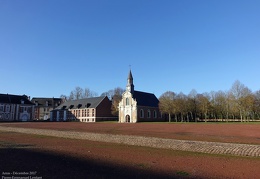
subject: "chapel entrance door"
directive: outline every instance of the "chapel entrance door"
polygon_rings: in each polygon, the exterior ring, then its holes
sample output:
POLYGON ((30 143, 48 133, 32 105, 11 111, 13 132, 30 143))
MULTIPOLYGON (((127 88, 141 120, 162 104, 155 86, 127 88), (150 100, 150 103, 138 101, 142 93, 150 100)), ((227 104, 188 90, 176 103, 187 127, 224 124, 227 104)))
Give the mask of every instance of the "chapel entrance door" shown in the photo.
POLYGON ((128 115, 126 115, 125 119, 126 123, 130 123, 130 116, 128 115))

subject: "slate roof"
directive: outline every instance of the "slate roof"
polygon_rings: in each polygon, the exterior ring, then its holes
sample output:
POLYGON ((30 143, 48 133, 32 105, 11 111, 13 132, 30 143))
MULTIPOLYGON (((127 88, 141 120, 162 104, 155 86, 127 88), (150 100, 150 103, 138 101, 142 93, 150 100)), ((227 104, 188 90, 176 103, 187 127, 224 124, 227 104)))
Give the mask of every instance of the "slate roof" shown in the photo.
POLYGON ((48 106, 52 106, 56 104, 55 103, 59 104, 63 101, 62 100, 61 98, 49 98, 37 97, 33 97, 31 101, 36 104, 37 102, 38 104, 38 106, 46 106, 46 101, 48 101, 48 106))
POLYGON ((21 104, 22 99, 24 102, 24 104, 29 104, 33 105, 35 104, 31 102, 26 95, 18 95, 4 94, 0 94, 0 103, 16 104, 21 104))
POLYGON ((139 106, 143 106, 158 107, 159 101, 155 95, 151 93, 149 93, 138 91, 134 91, 133 98, 136 99, 138 107, 139 106))
POLYGON ((133 79, 133 77, 130 69, 128 76, 128 79, 133 79))
POLYGON ((101 96, 103 97, 98 97, 88 98, 76 100, 67 101, 63 103, 55 109, 58 110, 59 110, 64 109, 62 110, 69 109, 74 109, 91 108, 96 108, 103 100, 104 99, 108 97, 106 96, 101 96))

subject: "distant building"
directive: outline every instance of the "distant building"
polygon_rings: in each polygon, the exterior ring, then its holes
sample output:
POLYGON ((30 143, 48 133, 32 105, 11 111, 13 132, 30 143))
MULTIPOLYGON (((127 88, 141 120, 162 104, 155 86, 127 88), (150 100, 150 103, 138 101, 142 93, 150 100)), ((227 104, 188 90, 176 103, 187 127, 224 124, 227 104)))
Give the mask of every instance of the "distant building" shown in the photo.
POLYGON ((127 83, 126 90, 122 95, 122 99, 119 104, 119 122, 122 123, 132 123, 148 121, 165 121, 160 112, 158 107, 159 101, 155 95, 151 93, 148 93, 134 90, 133 78, 132 76, 131 69, 130 71, 127 79, 127 83))
POLYGON ((89 122, 108 121, 112 120, 116 120, 118 118, 111 114, 111 107, 112 103, 108 98, 107 96, 103 97, 97 97, 82 99, 77 100, 67 101, 59 106, 55 109, 51 111, 51 116, 50 120, 53 121, 72 121, 89 122))
POLYGON ((29 121, 33 120, 34 114, 34 103, 32 103, 26 95, 16 95, 4 94, 0 94, 0 121, 29 121))
POLYGON ((57 107, 62 103, 62 99, 60 98, 39 98, 33 97, 35 98, 32 98, 31 102, 35 103, 35 113, 34 120, 46 120, 50 119, 50 111, 51 111, 57 107))

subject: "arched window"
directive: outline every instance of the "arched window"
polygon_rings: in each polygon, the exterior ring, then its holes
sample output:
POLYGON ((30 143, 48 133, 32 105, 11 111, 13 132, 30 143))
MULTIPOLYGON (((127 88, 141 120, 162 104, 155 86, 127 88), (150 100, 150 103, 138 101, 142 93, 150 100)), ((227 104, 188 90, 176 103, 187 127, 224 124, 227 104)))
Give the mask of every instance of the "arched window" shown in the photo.
POLYGON ((129 105, 129 98, 126 98, 126 106, 129 105))
POLYGON ((149 109, 148 108, 147 114, 147 118, 150 118, 151 117, 151 113, 149 109))
POLYGON ((142 108, 140 111, 140 118, 144 118, 144 112, 142 108))
POLYGON ((153 112, 153 118, 157 118, 157 113, 155 109, 153 112))

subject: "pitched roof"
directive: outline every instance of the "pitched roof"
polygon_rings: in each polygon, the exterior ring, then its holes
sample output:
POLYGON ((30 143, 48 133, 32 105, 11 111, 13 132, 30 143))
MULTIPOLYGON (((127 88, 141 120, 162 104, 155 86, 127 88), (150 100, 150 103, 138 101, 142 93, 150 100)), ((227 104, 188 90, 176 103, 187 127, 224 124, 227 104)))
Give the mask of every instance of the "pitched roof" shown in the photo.
POLYGON ((48 106, 52 106, 56 104, 55 103, 59 104, 63 101, 62 100, 61 98, 46 98, 38 97, 34 97, 30 100, 36 104, 36 102, 38 106, 46 106, 46 101, 48 101, 48 106))
POLYGON ((143 92, 139 91, 134 91, 133 98, 136 99, 137 103, 137 105, 142 106, 158 107, 159 100, 157 98, 154 94, 150 93, 143 92))
POLYGON ((21 101, 25 102, 22 104, 33 104, 31 105, 35 104, 31 102, 26 95, 18 95, 4 94, 0 94, 0 103, 16 104, 21 104, 21 101))
POLYGON ((62 110, 67 109, 74 109, 91 108, 95 108, 100 104, 103 99, 107 98, 107 96, 103 96, 101 97, 97 97, 81 99, 68 101, 65 102, 56 108, 57 110, 64 109, 62 110))

